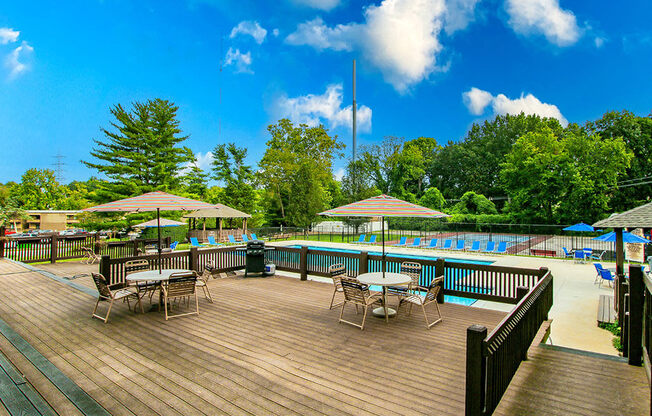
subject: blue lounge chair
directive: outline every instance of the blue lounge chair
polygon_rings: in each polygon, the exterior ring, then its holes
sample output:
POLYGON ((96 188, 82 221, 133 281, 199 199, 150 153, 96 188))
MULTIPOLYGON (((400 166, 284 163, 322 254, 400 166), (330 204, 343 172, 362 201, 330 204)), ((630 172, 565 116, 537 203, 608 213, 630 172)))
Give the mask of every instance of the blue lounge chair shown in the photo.
POLYGON ((465 240, 457 240, 457 244, 455 248, 452 250, 461 251, 459 250, 464 250, 465 246, 465 240))
POLYGON ((495 251, 495 242, 493 241, 488 241, 486 246, 485 250, 482 250, 483 253, 494 253, 495 251))
POLYGON ((445 239, 444 245, 440 248, 443 249, 451 249, 452 247, 452 241, 451 239, 447 239, 446 241, 445 239))
POLYGON ((432 248, 432 249, 436 248, 438 243, 438 239, 434 238, 432 239, 431 239, 428 245, 424 246, 426 248, 432 248))
POLYGON ((594 263, 594 266, 596 270, 596 276, 594 280, 594 284, 598 283, 601 278, 600 271, 605 268, 600 264, 602 263, 594 263))
POLYGON ((362 244, 366 243, 365 238, 366 240, 366 234, 361 234, 358 241, 355 241, 352 243, 357 244, 362 244))
POLYGON ((583 263, 586 259, 586 255, 584 251, 585 250, 575 250, 574 253, 574 257, 573 257, 576 262, 581 262, 583 263))
POLYGON ((469 251, 473 251, 478 252, 480 251, 480 241, 479 241, 475 240, 477 241, 473 241, 471 248, 469 248, 469 251))
POLYGON ((246 243, 246 242, 250 241, 249 240, 246 234, 242 234, 242 242, 246 243))
POLYGON ((204 247, 204 245, 198 243, 198 241, 196 237, 191 237, 190 240, 191 246, 194 247, 204 247))
POLYGON ((208 241, 208 242, 209 245, 218 246, 222 244, 217 243, 214 236, 209 236, 207 237, 208 241))
POLYGON ((405 246, 407 243, 407 237, 401 237, 399 243, 393 245, 396 246, 405 246))
POLYGON ((562 247, 562 249, 564 253, 565 257, 569 257, 572 258, 573 256, 573 250, 570 251, 570 253, 566 247, 562 247))
POLYGON ((416 237, 413 242, 409 247, 420 247, 421 245, 421 239, 420 237, 416 237))
POLYGON ((599 284, 600 288, 602 284, 606 280, 611 288, 612 287, 612 283, 614 280, 614 275, 608 270, 604 268, 600 270, 600 282, 599 284))
POLYGON ((495 252, 495 253, 500 254, 507 254, 507 242, 503 241, 501 242, 499 242, 498 247, 495 252))
POLYGON ((369 244, 375 244, 376 242, 376 240, 377 236, 375 235, 371 235, 370 239, 368 243, 369 244))
POLYGON ((228 235, 228 239, 230 244, 238 244, 238 243, 235 239, 233 235, 228 235))
POLYGON ((177 246, 180 243, 177 241, 175 241, 169 245, 171 246, 169 247, 171 251, 175 250, 177 246))
POLYGON ((603 257, 607 250, 603 250, 599 255, 597 254, 592 254, 590 257, 591 260, 597 260, 601 261, 603 257))
POLYGON ((258 238, 256 234, 255 233, 251 233, 251 239, 254 240, 258 240, 258 238))

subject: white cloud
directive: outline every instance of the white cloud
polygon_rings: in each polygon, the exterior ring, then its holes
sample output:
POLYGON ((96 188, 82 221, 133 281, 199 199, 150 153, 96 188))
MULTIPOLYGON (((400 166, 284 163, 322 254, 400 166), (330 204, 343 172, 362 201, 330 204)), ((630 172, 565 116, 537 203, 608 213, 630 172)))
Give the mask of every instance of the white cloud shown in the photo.
POLYGON ((340 24, 329 28, 320 17, 298 25, 297 30, 286 38, 287 43, 295 45, 307 45, 319 50, 328 49, 339 51, 360 51, 366 61, 379 68, 385 80, 401 93, 407 92, 411 86, 425 79, 434 71, 444 69, 437 66, 436 55, 443 49, 438 38, 444 23, 446 9, 444 0, 383 0, 380 5, 370 5, 364 11, 365 23, 356 23, 340 24))
POLYGON ((233 38, 239 35, 248 35, 254 38, 258 44, 262 44, 265 39, 267 34, 267 30, 260 26, 257 21, 242 21, 236 26, 232 30, 230 34, 230 38, 233 38))
POLYGON ((203 154, 200 152, 196 153, 195 155, 197 166, 201 169, 206 172, 210 171, 212 167, 213 157, 213 153, 209 151, 203 154))
POLYGON ((340 4, 340 0, 294 0, 294 3, 326 11, 329 11, 336 7, 340 4))
POLYGON ((4 28, 0 28, 0 44, 6 44, 16 42, 19 36, 20 32, 14 30, 10 28, 2 27, 4 28))
POLYGON ((445 24, 444 28, 447 34, 451 34, 459 30, 465 29, 475 18, 475 7, 480 0, 448 0, 446 4, 446 11, 444 16, 445 24))
POLYGON ((252 62, 251 53, 249 52, 245 53, 241 53, 239 49, 229 48, 226 54, 224 66, 228 66, 233 65, 236 73, 248 73, 253 74, 253 72, 250 68, 252 62))
POLYGON ((9 70, 9 78, 11 79, 15 78, 22 73, 29 69, 29 66, 20 61, 30 55, 34 51, 33 47, 23 41, 21 45, 17 47, 5 57, 5 65, 9 70))
POLYGON ((344 168, 340 167, 334 171, 333 175, 335 179, 335 180, 340 181, 342 180, 346 173, 344 168))
MULTIPOLYGON (((281 117, 287 117, 292 121, 296 123, 303 123, 311 126, 315 126, 321 123, 326 122, 330 128, 335 128, 341 126, 351 128, 352 122, 352 105, 342 108, 343 99, 342 88, 342 84, 333 84, 328 86, 325 93, 321 95, 308 94, 308 95, 290 98, 286 96, 280 97, 277 102, 277 110, 281 117)), ((361 132, 367 132, 371 131, 372 118, 372 111, 368 106, 358 106, 356 114, 357 129, 361 132)))
POLYGON ((577 42, 581 35, 575 16, 572 11, 560 8, 559 0, 506 0, 505 6, 506 10, 510 17, 509 24, 515 32, 525 35, 536 33, 543 34, 548 41, 559 46, 568 46, 577 42))
POLYGON ((470 113, 474 115, 481 115, 484 111, 487 105, 489 105, 494 98, 491 93, 480 89, 473 87, 468 91, 463 93, 463 100, 470 113))
POLYGON ((568 122, 556 105, 541 102, 538 98, 531 94, 523 95, 519 98, 511 99, 502 94, 495 96, 486 91, 481 90, 474 87, 470 91, 463 93, 463 97, 465 104, 471 113, 475 115, 481 115, 486 107, 491 103, 494 115, 503 115, 507 114, 516 115, 522 113, 529 115, 535 114, 543 117, 554 118, 558 120, 563 127, 567 126, 568 122))
POLYGON ((272 31, 272 33, 274 37, 278 37, 280 32, 278 28, 274 28, 272 31))
POLYGON ((598 48, 598 49, 602 47, 606 41, 606 38, 598 36, 597 35, 594 39, 594 43, 596 48, 598 48))

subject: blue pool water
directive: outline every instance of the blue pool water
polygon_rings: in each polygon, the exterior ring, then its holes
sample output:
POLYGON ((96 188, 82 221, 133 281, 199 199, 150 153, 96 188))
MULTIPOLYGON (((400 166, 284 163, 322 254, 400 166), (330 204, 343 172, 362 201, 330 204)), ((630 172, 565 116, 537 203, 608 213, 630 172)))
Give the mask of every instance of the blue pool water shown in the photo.
MULTIPOLYGON (((474 241, 480 241, 483 247, 489 240, 494 241, 496 245, 500 242, 506 242, 508 247, 530 240, 530 236, 525 236, 506 234, 491 234, 491 239, 489 234, 483 233, 459 233, 459 240, 463 239, 468 243, 474 241)), ((453 243, 453 247, 456 245, 453 243)), ((455 240, 454 238, 451 239, 455 240)))
MULTIPOLYGON (((469 306, 473 304, 478 300, 474 299, 455 296, 445 295, 445 302, 447 302, 469 306)), ((449 262, 466 263, 485 265, 493 264, 493 261, 464 259, 445 257, 444 259, 449 262)), ((343 249, 315 246, 308 246, 308 250, 315 250, 360 254, 360 250, 343 249)), ((391 257, 396 257, 408 259, 436 260, 439 258, 432 256, 414 255, 391 253, 391 257)), ((483 293, 490 293, 492 288, 473 288, 472 292, 483 293)), ((382 287, 370 286, 371 290, 382 291, 382 287)), ((381 255, 383 252, 369 251, 368 254, 381 255)), ((290 248, 301 248, 301 245, 291 245, 290 248)))

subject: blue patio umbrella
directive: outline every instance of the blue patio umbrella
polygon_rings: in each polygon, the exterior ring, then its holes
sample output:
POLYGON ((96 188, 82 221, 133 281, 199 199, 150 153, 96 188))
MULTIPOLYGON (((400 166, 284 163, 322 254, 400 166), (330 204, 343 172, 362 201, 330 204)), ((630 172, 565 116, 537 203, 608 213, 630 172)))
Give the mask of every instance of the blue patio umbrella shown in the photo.
POLYGON ((590 225, 580 222, 580 223, 569 226, 563 229, 565 231, 569 231, 588 232, 593 232, 594 228, 590 225))
MULTIPOLYGON (((652 243, 652 241, 638 236, 629 232, 623 231, 623 243, 636 243, 643 244, 652 243)), ((616 234, 613 230, 612 232, 593 238, 593 240, 603 241, 608 242, 616 242, 616 234)))

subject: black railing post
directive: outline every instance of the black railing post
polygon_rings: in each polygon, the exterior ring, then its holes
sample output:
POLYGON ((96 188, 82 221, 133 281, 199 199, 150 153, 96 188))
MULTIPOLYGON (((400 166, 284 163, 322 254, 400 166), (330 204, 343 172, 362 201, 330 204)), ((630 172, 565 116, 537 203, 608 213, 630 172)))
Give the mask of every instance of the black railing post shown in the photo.
POLYGON ((109 263, 110 259, 110 256, 106 255, 102 255, 104 256, 101 256, 99 268, 99 273, 103 275, 108 283, 112 284, 111 279, 111 271, 109 263))
POLYGON ((368 269, 368 252, 366 251, 362 251, 359 256, 359 267, 358 274, 360 274, 367 273, 368 269))
POLYGON ((299 269, 300 273, 300 280, 305 281, 307 280, 307 259, 308 247, 306 246, 301 246, 300 257, 299 269))
POLYGON ((629 270, 629 287, 630 291, 629 298, 629 328, 628 332, 629 338, 628 344, 629 350, 628 361, 630 365, 641 365, 642 359, 642 346, 643 314, 644 292, 645 289, 643 279, 643 270, 641 266, 630 265, 629 270))
POLYGON ((519 286, 518 288, 517 286, 516 297, 517 301, 519 301, 525 297, 529 291, 529 288, 524 286, 519 286))
POLYGON ((4 236, 0 236, 0 258, 4 258, 5 256, 5 238, 4 236))
POLYGON ((55 233, 50 238, 50 263, 56 263, 57 258, 58 242, 58 237, 55 233))
POLYGON ((624 303, 623 301, 624 309, 624 320, 622 324, 621 329, 622 349, 623 357, 628 357, 629 353, 629 333, 630 307, 629 309, 630 303, 630 294, 626 293, 624 296, 624 303))
POLYGON ((487 328, 479 325, 471 325, 467 330, 466 370, 465 414, 467 416, 473 416, 482 415, 484 404, 485 393, 484 386, 485 371, 483 355, 483 342, 487 335, 487 328))
POLYGON ((446 283, 445 274, 445 262, 444 258, 437 258, 435 266, 435 271, 436 277, 444 277, 442 284, 442 289, 438 292, 437 302, 443 305, 445 298, 444 291, 446 283))

